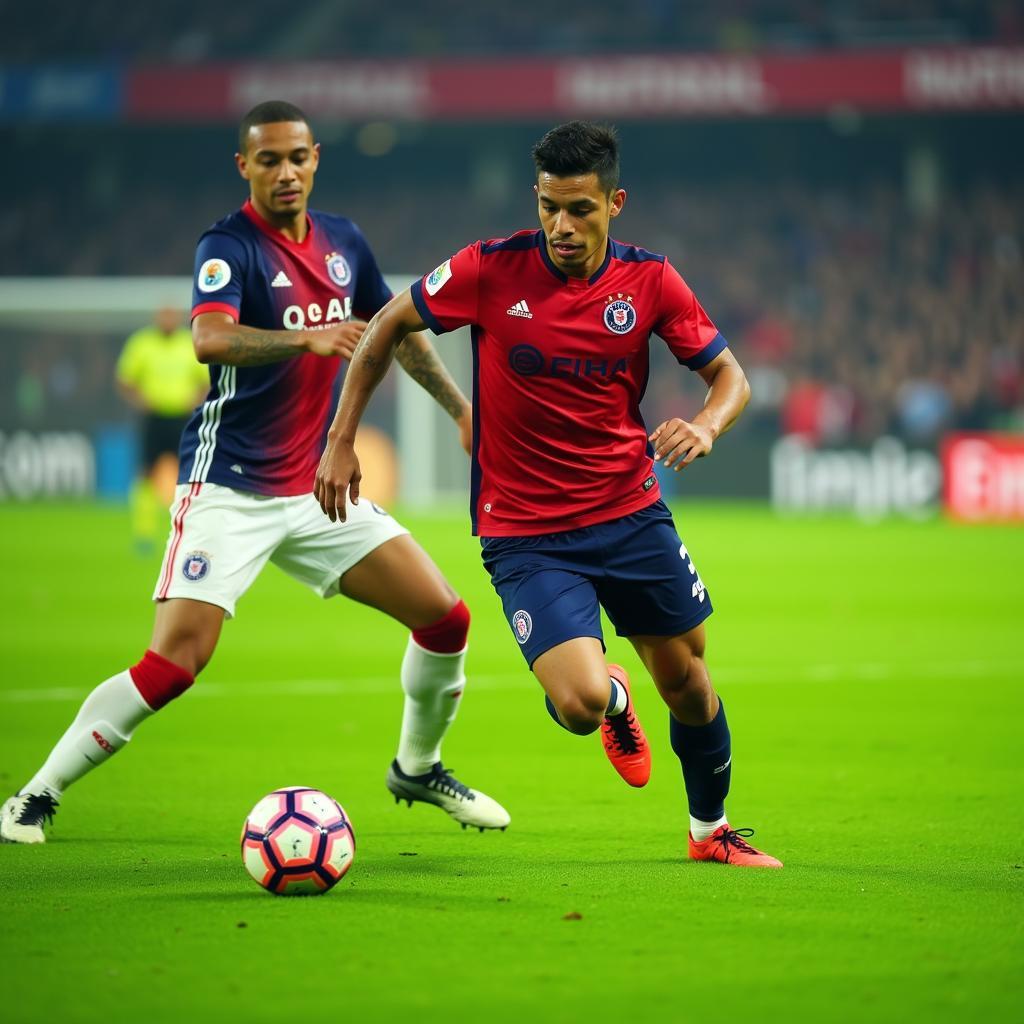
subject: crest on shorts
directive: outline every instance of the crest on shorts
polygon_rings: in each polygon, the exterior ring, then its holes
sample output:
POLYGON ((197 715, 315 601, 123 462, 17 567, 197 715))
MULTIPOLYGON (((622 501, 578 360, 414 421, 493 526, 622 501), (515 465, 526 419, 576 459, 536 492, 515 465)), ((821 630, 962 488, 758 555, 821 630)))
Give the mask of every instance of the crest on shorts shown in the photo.
POLYGON ((228 284, 231 279, 231 269, 226 261, 219 259, 208 259, 201 265, 197 277, 197 286, 202 293, 209 293, 219 290, 228 284))
POLYGON ((635 325, 637 318, 636 310, 632 304, 632 296, 618 292, 617 296, 608 295, 603 315, 605 326, 612 332, 618 334, 628 333, 635 325))
POLYGON ((518 641, 522 646, 529 638, 532 632, 532 620, 530 615, 524 610, 520 609, 515 612, 512 618, 512 625, 518 641))
POLYGON ((328 273, 332 281, 340 287, 345 287, 349 285, 351 281, 351 270, 349 265, 343 256, 335 252, 331 252, 325 256, 328 273))
POLYGON ((200 581, 208 575, 210 568, 210 559, 206 552, 196 551, 185 556, 182 567, 182 572, 185 578, 192 582, 200 581))

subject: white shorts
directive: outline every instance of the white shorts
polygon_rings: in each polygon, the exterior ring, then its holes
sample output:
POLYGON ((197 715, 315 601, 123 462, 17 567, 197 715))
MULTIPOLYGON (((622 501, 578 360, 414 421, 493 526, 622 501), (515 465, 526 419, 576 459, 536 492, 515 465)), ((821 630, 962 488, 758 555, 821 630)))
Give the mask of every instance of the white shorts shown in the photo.
POLYGON ((178 484, 171 510, 172 527, 153 599, 188 598, 219 606, 232 618, 237 603, 269 560, 324 598, 339 594, 339 580, 343 574, 381 544, 409 532, 382 509, 363 497, 357 506, 348 503, 346 523, 331 522, 311 494, 289 497, 264 496, 209 483, 178 484))

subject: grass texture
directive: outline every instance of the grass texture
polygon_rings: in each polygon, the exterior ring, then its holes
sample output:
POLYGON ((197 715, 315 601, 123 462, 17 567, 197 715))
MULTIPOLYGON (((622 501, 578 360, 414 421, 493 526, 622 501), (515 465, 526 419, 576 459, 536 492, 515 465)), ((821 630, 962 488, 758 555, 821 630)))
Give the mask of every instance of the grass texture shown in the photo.
MULTIPOLYGON (((322 603, 271 566, 242 601, 210 666, 190 693, 141 727, 126 750, 68 791, 45 847, 0 846, 0 963, 5 1021, 278 1021, 298 1015, 357 1021, 676 1022, 718 1017, 783 1022, 1013 1019, 1024 996, 1024 803, 1020 754, 1024 699, 1024 530, 942 522, 861 524, 842 519, 785 520, 759 507, 679 504, 677 526, 716 604, 708 626, 708 662, 729 712, 735 750, 730 821, 758 830, 754 842, 786 862, 781 873, 687 863, 685 810, 679 766, 669 747, 666 711, 628 644, 608 633, 609 656, 631 669, 638 710, 652 743, 655 770, 648 788, 633 792, 614 775, 595 737, 572 737, 553 726, 501 613, 461 510, 403 517, 474 610, 467 692, 444 755, 459 777, 505 803, 514 820, 506 834, 463 831, 436 808, 396 806, 382 783, 397 740, 401 698, 397 672, 406 636, 391 620, 340 599, 322 603), (352 818, 358 845, 354 867, 337 888, 323 897, 280 898, 264 893, 246 876, 237 850, 240 824, 259 796, 284 785, 314 785, 337 797, 352 818)), ((92 685, 138 660, 149 638, 152 587, 160 556, 139 559, 128 547, 126 514, 116 507, 0 506, 3 565, 0 626, 0 787, 11 793, 33 773, 92 685)))

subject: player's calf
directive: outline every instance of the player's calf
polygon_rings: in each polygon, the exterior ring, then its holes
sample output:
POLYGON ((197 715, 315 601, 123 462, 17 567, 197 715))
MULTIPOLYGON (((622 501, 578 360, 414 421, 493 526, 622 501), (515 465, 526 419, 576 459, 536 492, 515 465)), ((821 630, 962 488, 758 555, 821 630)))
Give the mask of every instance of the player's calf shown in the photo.
POLYGON ((467 606, 461 600, 436 623, 413 631, 408 641, 401 668, 401 682, 405 696, 397 762, 407 774, 416 775, 430 771, 433 765, 441 760, 442 742, 457 713, 466 683, 464 671, 470 616, 467 606))
POLYGON ((89 694, 72 723, 59 740, 42 766, 23 788, 4 804, 0 818, 0 837, 9 842, 38 843, 45 841, 44 824, 49 824, 64 790, 94 768, 102 764, 127 744, 140 723, 186 690, 195 681, 190 673, 152 651, 148 651, 137 665, 104 681, 89 694))

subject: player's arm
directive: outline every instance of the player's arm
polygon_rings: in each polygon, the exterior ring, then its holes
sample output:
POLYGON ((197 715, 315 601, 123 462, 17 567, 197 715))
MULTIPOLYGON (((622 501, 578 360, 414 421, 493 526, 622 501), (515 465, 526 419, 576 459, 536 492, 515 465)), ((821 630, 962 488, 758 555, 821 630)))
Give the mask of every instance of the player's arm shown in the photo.
POLYGON ((409 334, 397 348, 395 358, 405 372, 431 395, 454 420, 460 432, 460 441, 467 454, 471 452, 472 438, 472 412, 471 405, 454 380, 426 335, 417 331, 409 334))
POLYGON ((308 352, 322 356, 339 356, 350 359, 367 325, 350 321, 320 330, 268 330, 241 325, 226 312, 205 312, 195 317, 192 322, 193 344, 198 362, 240 366, 257 366, 283 361, 308 352))
POLYGON ((328 432, 328 439, 315 478, 314 495, 331 521, 345 521, 346 493, 357 504, 361 474, 354 447, 357 428, 372 394, 385 375, 399 347, 409 333, 422 331, 426 327, 412 300, 410 292, 406 290, 393 298, 371 319, 357 346, 345 379, 336 414, 328 432))
POLYGON ((749 400, 750 388, 743 370, 729 349, 725 348, 712 360, 698 371, 709 388, 703 408, 689 421, 675 417, 662 423, 648 436, 655 449, 655 461, 661 460, 666 468, 674 467, 677 472, 698 457, 709 454, 716 439, 734 424, 749 400))

